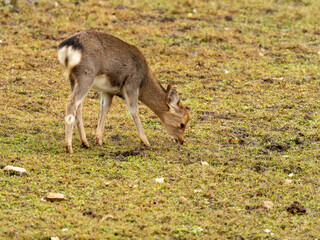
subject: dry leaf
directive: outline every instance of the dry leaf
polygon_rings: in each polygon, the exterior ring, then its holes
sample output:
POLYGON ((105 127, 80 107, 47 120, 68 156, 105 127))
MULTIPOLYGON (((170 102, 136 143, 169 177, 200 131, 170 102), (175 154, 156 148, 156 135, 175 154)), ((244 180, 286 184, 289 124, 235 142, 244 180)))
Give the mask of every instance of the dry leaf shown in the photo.
POLYGON ((101 221, 104 221, 110 219, 114 219, 115 217, 113 215, 109 214, 110 215, 106 215, 102 217, 101 221))
POLYGON ((183 196, 181 196, 179 197, 180 201, 181 202, 188 202, 188 199, 183 196))
POLYGON ((289 179, 285 179, 284 184, 286 185, 290 185, 292 182, 293 181, 289 179))

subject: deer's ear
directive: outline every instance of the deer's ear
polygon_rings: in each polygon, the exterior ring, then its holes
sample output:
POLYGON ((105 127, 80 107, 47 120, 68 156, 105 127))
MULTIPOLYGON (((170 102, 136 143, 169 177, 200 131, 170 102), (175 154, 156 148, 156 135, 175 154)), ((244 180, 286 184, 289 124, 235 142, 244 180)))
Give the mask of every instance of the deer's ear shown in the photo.
POLYGON ((179 107, 178 103, 179 104, 180 99, 177 93, 174 89, 169 89, 166 100, 167 105, 171 108, 170 109, 174 108, 178 108, 179 107))
POLYGON ((172 88, 172 85, 170 84, 168 84, 167 89, 168 93, 172 88))

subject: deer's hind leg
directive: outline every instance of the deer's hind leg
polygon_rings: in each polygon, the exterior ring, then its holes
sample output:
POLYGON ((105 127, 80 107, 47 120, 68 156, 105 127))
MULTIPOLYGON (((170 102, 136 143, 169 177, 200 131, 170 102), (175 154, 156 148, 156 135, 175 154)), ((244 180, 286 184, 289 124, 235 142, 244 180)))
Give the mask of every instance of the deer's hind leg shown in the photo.
POLYGON ((84 129, 83 125, 82 114, 82 102, 84 98, 88 93, 92 85, 93 81, 93 76, 89 75, 80 75, 82 74, 77 75, 73 74, 72 81, 70 76, 71 85, 73 90, 67 101, 67 107, 65 121, 65 142, 66 152, 73 153, 72 146, 72 136, 74 121, 76 120, 79 129, 81 144, 89 148, 89 144, 86 138, 84 129))
POLYGON ((84 128, 84 126, 82 116, 82 109, 83 103, 81 102, 78 107, 76 113, 76 119, 77 127, 79 132, 81 145, 85 148, 89 148, 90 146, 89 142, 87 141, 86 134, 84 128))
POLYGON ((98 121, 97 134, 97 143, 98 145, 102 145, 103 141, 103 136, 104 128, 106 120, 107 114, 108 113, 112 103, 113 95, 109 94, 110 93, 101 92, 101 111, 100 116, 98 121))

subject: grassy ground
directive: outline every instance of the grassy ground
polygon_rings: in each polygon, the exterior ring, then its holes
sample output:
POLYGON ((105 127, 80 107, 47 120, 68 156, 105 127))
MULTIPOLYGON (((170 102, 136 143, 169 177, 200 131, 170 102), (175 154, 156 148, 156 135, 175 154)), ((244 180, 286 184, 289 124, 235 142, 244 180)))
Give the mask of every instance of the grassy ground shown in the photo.
POLYGON ((320 29, 319 20, 320 2, 309 0, 241 0, 193 1, 189 0, 123 1, 21 1, 15 6, 0 5, 0 167, 11 165, 27 168, 28 174, 20 177, 0 172, 0 239, 48 239, 57 235, 61 239, 290 239, 315 239, 320 237, 320 192, 319 171, 320 145, 319 92, 320 29), (186 132, 186 145, 180 146, 171 143, 158 118, 145 106, 141 105, 140 113, 146 133, 152 146, 146 149, 141 146, 133 123, 121 99, 115 99, 106 126, 105 144, 101 147, 94 145, 95 132, 99 111, 98 95, 92 91, 84 102, 84 122, 89 141, 93 146, 89 149, 81 149, 76 129, 73 144, 75 153, 71 155, 64 153, 64 109, 70 89, 69 83, 63 78, 55 47, 64 39, 74 33, 85 29, 97 29, 114 35, 140 48, 160 82, 165 85, 172 83, 191 112, 191 119, 186 132), (52 203, 40 201, 48 192, 58 192, 66 195, 66 200, 52 203), (299 201, 307 209, 305 214, 291 214, 285 209, 295 201, 299 201), (264 206, 264 201, 271 201, 275 206, 269 209, 264 206), (164 177, 164 183, 158 183, 153 179, 164 177), (112 215, 113 219, 100 220, 106 215, 112 215), (201 166, 205 160, 210 166, 201 166))

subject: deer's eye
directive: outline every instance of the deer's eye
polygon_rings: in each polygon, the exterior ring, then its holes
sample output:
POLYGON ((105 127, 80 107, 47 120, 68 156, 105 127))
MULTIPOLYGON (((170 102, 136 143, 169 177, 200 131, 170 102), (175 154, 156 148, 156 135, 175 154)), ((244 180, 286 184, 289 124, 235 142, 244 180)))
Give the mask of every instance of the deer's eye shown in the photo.
POLYGON ((186 126, 182 123, 181 122, 180 126, 182 129, 186 126))

